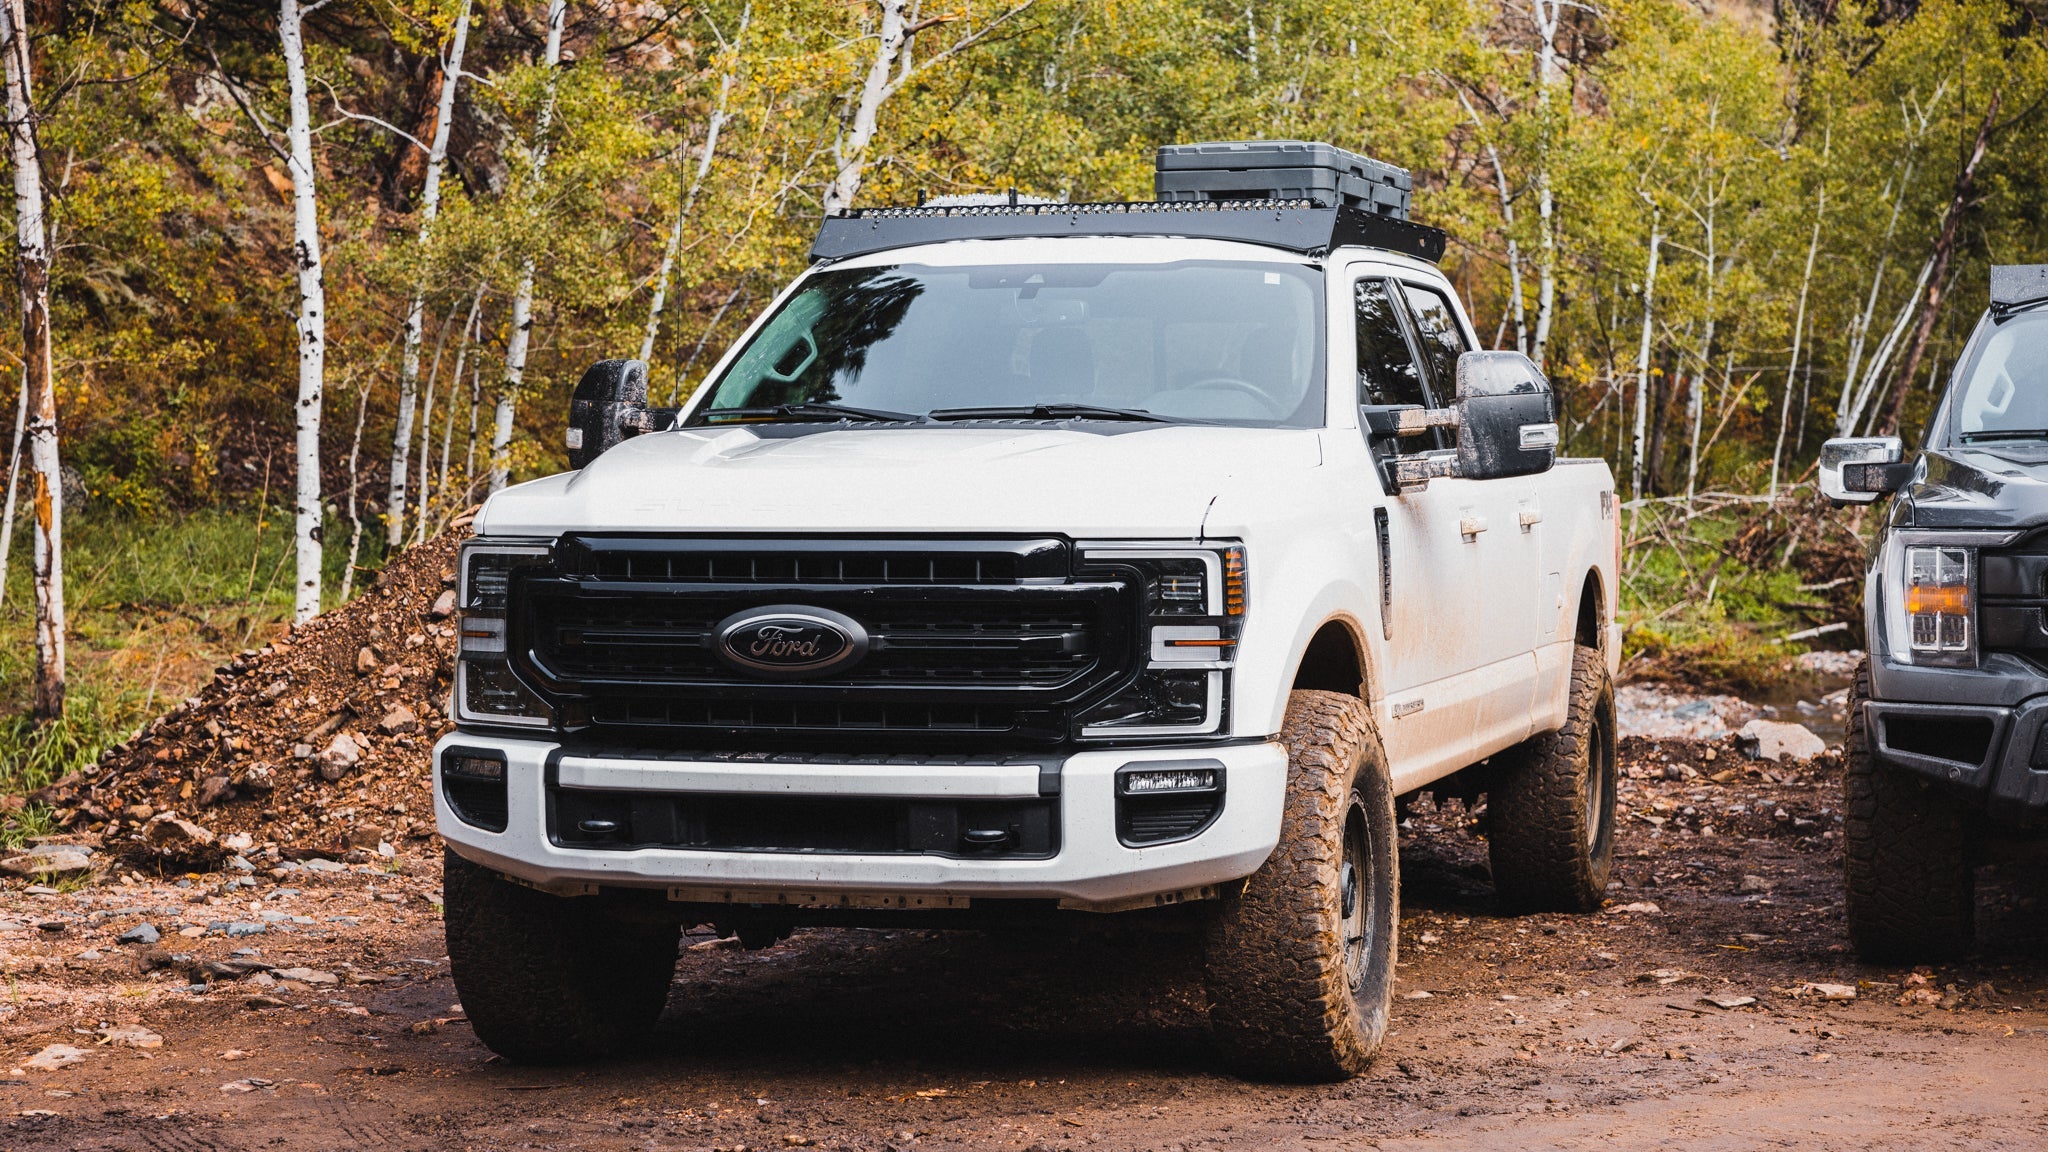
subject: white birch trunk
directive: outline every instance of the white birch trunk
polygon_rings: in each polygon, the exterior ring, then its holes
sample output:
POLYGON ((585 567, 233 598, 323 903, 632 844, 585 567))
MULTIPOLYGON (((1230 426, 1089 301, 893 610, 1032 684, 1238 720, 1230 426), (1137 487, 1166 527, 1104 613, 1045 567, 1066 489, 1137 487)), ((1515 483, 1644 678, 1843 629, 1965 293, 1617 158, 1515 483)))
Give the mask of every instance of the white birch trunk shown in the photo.
MULTIPOLYGON (((1703 388, 1710 371, 1710 356, 1716 325, 1715 296, 1717 281, 1717 244, 1716 221, 1719 191, 1709 191, 1704 216, 1704 236, 1705 244, 1703 260, 1706 280, 1704 296, 1705 325, 1697 357, 1700 366, 1691 374, 1688 395, 1690 434, 1685 502, 1687 517, 1691 518, 1697 480, 1703 413, 1703 388)), ((1712 178, 1710 169, 1708 183, 1710 190, 1712 178)))
POLYGON ((475 457, 479 424, 479 413, 482 399, 480 354, 478 364, 472 367, 467 429, 465 447, 463 505, 473 499, 476 484, 475 457))
POLYGON ((430 472, 431 426, 423 427, 421 449, 421 493, 416 541, 424 541, 429 531, 428 525, 433 501, 438 499, 445 503, 448 489, 448 470, 456 404, 455 397, 461 382, 471 336, 477 324, 482 295, 481 286, 472 299, 472 305, 458 340, 458 355, 453 368, 441 443, 438 469, 430 472))
POLYGON ((64 591, 62 571, 62 495, 48 296, 49 255, 25 13, 18 0, 8 0, 0 25, 0 52, 4 52, 8 111, 8 129, 17 213, 18 280, 27 411, 26 430, 32 479, 34 529, 33 562, 36 662, 32 708, 36 721, 47 722, 62 716, 66 684, 64 591))
MULTIPOLYGON (((1536 177, 1539 225, 1537 312, 1535 332, 1527 353, 1540 368, 1544 365, 1550 333, 1553 325, 1556 295, 1557 243, 1556 209, 1552 184, 1550 154, 1552 90, 1562 79, 1557 42, 1566 0, 1533 0, 1531 12, 1538 34, 1538 108, 1543 142, 1536 177)), ((1566 93, 1564 116, 1570 115, 1570 96, 1566 93)))
POLYGON ((712 166, 721 132, 728 117, 729 97, 737 77, 740 46, 751 18, 751 3, 744 8, 733 42, 728 47, 729 63, 721 78, 718 101, 708 122, 705 142, 691 183, 686 193, 679 198, 678 209, 657 275, 648 318, 638 358, 650 366, 665 307, 669 282, 679 250, 686 222, 693 210, 695 201, 712 166))
POLYGON ((907 20, 908 0, 880 0, 881 14, 875 54, 869 66, 851 122, 833 150, 837 168, 834 178, 827 186, 823 200, 824 215, 831 216, 851 208, 862 184, 870 146, 877 130, 880 108, 901 82, 896 73, 896 65, 909 39, 907 20))
POLYGON ((1769 495, 1774 503, 1778 493, 1780 468, 1788 428, 1794 381, 1797 375, 1803 340, 1808 295, 1820 237, 1825 209, 1825 183, 1818 193, 1818 204, 1796 308, 1792 347, 1787 369, 1785 394, 1781 409, 1781 417, 1770 470, 1769 495))
MULTIPOLYGON (((403 540, 408 486, 408 466, 423 331, 424 292, 416 287, 409 304, 403 339, 398 404, 391 457, 386 516, 387 544, 394 547, 403 540)), ((470 4, 465 0, 453 28, 448 55, 444 62, 435 131, 429 148, 421 199, 421 220, 416 243, 423 250, 428 245, 438 212, 441 182, 466 43, 470 4)))
POLYGON ((1662 236, 1659 223, 1660 215, 1653 213, 1649 250, 1643 293, 1642 326, 1636 367, 1635 408, 1631 450, 1631 499, 1639 499, 1643 496, 1648 403, 1648 381, 1654 326, 1654 290, 1662 236))
POLYGON ((1865 368, 1861 381, 1845 381, 1845 395, 1849 388, 1854 387, 1854 396, 1848 410, 1839 421, 1837 435, 1848 436, 1863 422, 1869 401, 1883 380, 1891 359, 1911 322, 1915 309, 1931 275, 1934 261, 1931 255, 1923 263, 1912 290, 1907 296, 1887 333, 1865 368))
POLYGON ((19 468, 25 446, 24 438, 28 405, 28 386, 24 375, 10 447, 4 512, 0 512, 0 603, 4 603, 7 576, 9 569, 13 528, 17 505, 19 468))
POLYGON ((1844 376, 1844 385, 1837 404, 1837 435, 1846 435, 1854 387, 1858 380, 1866 341, 1878 301, 1889 258, 1889 246, 1902 210, 1906 191, 1912 173, 1913 163, 1909 158, 1880 248, 1880 256, 1873 273, 1865 304, 1861 312, 1852 322, 1848 362, 1844 376))
MULTIPOLYGON (((1510 282, 1510 307, 1503 315, 1501 324, 1503 331, 1511 315, 1516 333, 1516 350, 1526 355, 1530 350, 1519 247, 1514 231, 1516 221, 1512 193, 1498 149, 1491 140, 1484 140, 1483 145, 1494 174, 1495 190, 1502 218, 1510 282)), ((1476 110, 1460 88, 1456 94, 1477 131, 1484 135, 1484 126, 1476 110)), ((1495 345, 1499 343, 1500 331, 1497 330, 1495 345)))
POLYGON ((363 527, 358 489, 360 451, 365 421, 369 390, 367 386, 359 395, 357 419, 349 457, 347 513, 351 522, 350 544, 342 578, 340 602, 345 603, 352 597, 354 573, 359 559, 363 527))
MULTIPOLYGON (((536 275, 536 258, 529 253, 522 260, 520 276, 513 295, 502 386, 494 414, 491 454, 490 492, 501 491, 509 479, 509 446, 530 343, 533 298, 536 275)), ((544 63, 550 74, 546 94, 537 118, 527 196, 532 199, 545 172, 549 151, 549 130, 553 114, 567 0, 550 0, 544 63)))
POLYGON ((295 515, 295 622, 303 624, 321 612, 323 521, 320 466, 320 440, 326 343, 324 288, 302 23, 306 8, 296 0, 281 0, 279 35, 287 71, 290 105, 288 145, 294 206, 294 256, 298 285, 298 394, 295 409, 295 464, 297 476, 295 515))
POLYGON ((437 381, 450 325, 454 323, 454 314, 459 305, 459 298, 451 307, 440 329, 435 352, 426 376, 426 387, 420 410, 419 423, 420 432, 417 497, 417 512, 412 521, 414 543, 423 542, 427 515, 427 504, 431 494, 431 475, 428 470, 432 436, 431 427, 437 381))

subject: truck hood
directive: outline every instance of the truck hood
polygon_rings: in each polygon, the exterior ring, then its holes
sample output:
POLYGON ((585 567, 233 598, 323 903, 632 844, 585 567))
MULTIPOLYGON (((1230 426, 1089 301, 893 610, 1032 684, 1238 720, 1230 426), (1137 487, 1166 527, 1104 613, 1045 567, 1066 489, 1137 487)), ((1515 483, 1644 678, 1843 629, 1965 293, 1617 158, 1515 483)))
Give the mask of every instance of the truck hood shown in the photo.
POLYGON ((2048 450, 2039 445, 2012 444, 1993 449, 1949 449, 1924 451, 1895 516, 1905 526, 1925 528, 2021 528, 2048 524, 2048 450))
POLYGON ((490 499, 476 523, 479 534, 547 537, 570 531, 770 532, 1057 532, 1078 537, 1198 537, 1211 502, 1228 486, 1251 484, 1283 494, 1290 490, 1289 476, 1322 463, 1317 432, 1178 425, 1117 425, 1101 430, 1034 424, 1001 426, 819 429, 797 425, 749 428, 694 428, 637 437, 619 444, 581 471, 555 475, 506 489, 490 499))

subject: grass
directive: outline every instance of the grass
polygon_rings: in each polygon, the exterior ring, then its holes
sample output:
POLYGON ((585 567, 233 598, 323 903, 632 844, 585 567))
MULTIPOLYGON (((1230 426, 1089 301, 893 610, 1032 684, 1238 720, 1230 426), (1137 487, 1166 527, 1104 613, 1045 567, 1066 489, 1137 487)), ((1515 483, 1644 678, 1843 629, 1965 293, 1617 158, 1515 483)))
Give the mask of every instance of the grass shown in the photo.
MULTIPOLYGON (((66 713, 57 722, 38 726, 29 714, 35 661, 28 524, 18 521, 0 611, 0 794, 24 794, 94 762, 104 749, 133 735, 142 724, 198 689, 235 651, 267 643, 289 620, 292 612, 291 525, 288 514, 272 506, 265 517, 253 509, 226 507, 144 517, 75 515, 65 525, 65 590, 68 618, 66 713)), ((324 584, 333 600, 347 551, 346 523, 331 527, 324 584)), ((0 821, 0 848, 39 833, 33 809, 0 821)), ((369 564, 382 559, 365 540, 369 564)))
POLYGON ((1619 617, 1624 626, 1624 661, 1632 668, 1708 685, 1753 692, 1766 690, 1783 676, 1786 660, 1808 650, 1809 644, 1783 637, 1821 625, 1848 621, 1852 631, 1816 641, 1830 647, 1858 637, 1861 617, 1855 608, 1861 582, 1839 578, 1861 568, 1860 545, 1852 531, 1798 502, 1768 509, 1755 505, 1721 505, 1688 518, 1677 506, 1649 505, 1624 513, 1623 588, 1619 617))

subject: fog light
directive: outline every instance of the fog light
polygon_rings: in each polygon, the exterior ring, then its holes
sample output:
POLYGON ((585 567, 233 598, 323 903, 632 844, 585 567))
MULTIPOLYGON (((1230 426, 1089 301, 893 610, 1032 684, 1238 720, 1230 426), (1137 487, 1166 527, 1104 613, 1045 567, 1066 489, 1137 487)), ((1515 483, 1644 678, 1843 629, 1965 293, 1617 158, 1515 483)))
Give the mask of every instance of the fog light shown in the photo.
POLYGON ((440 763, 441 790, 451 812, 463 823, 494 833, 501 833, 507 830, 509 809, 505 759, 501 756, 478 751, 451 748, 443 753, 440 763))
POLYGON ((1126 769, 1119 774, 1120 793, 1129 796, 1216 791, 1220 785, 1221 769, 1217 767, 1182 767, 1126 769))
POLYGON ((1116 778, 1116 823, 1119 842, 1128 847, 1142 847, 1190 839, 1214 824, 1224 805, 1224 766, 1217 760, 1153 761, 1120 769, 1116 778))
POLYGON ((443 770, 446 775, 463 779, 489 781, 502 781, 505 773, 505 762, 500 758, 462 754, 451 754, 444 758, 443 770))

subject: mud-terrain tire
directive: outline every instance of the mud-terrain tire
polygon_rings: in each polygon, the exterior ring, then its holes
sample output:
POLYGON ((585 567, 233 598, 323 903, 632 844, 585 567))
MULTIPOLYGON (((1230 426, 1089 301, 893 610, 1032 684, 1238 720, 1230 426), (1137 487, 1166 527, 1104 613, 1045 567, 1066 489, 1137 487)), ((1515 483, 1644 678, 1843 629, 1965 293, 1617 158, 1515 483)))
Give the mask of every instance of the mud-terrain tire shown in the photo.
POLYGON ((514 1064, 561 1064, 598 1060, 645 1036, 660 1015, 669 993, 678 953, 679 925, 654 918, 618 917, 597 897, 558 897, 517 885, 451 852, 445 852, 443 887, 445 931, 452 974, 461 1003, 477 1037, 494 1052, 514 1064))
POLYGON ((1908 963, 1949 958, 1969 950, 1974 937, 1974 888, 1969 849, 1969 815, 1961 799, 1927 782, 1877 762, 1872 755, 1862 704, 1869 698, 1870 683, 1867 662, 1858 669, 1848 702, 1843 805, 1847 927, 1857 953, 1868 962, 1908 963))
POLYGON ((1603 656, 1597 648, 1580 645, 1574 647, 1566 721, 1557 731, 1540 734, 1495 757, 1487 804, 1487 831, 1491 872, 1500 903, 1512 912, 1589 912, 1601 907, 1612 866, 1617 779, 1614 692, 1603 656))
POLYGON ((1356 697, 1325 691, 1293 691, 1280 736, 1289 753, 1288 787, 1278 846, 1240 893, 1226 897, 1205 925, 1204 958, 1213 1033, 1224 1060, 1249 1077, 1303 1081, 1335 1081, 1362 1073, 1381 1044, 1390 1012, 1398 936, 1398 852, 1388 766, 1371 714, 1356 697))

